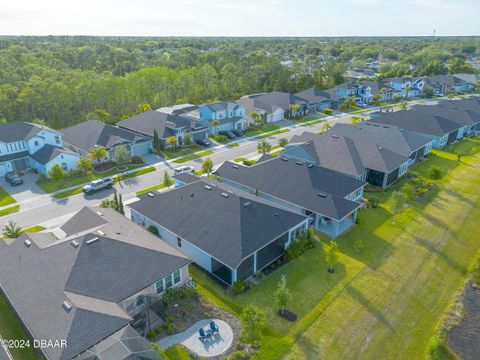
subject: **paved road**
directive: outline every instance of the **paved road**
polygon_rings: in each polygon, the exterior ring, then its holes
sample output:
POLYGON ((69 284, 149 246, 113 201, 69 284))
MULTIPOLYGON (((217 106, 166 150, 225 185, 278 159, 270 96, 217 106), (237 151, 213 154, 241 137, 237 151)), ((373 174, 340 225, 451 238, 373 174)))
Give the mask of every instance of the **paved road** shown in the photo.
MULTIPOLYGON (((54 199, 49 195, 37 195, 19 202, 21 206, 20 212, 6 216, 0 218, 0 229, 9 221, 12 220, 24 228, 38 225, 42 225, 48 228, 52 228, 60 225, 82 207, 87 205, 92 206, 96 205, 103 199, 111 197, 113 190, 109 190, 86 197, 82 194, 73 196, 60 200, 54 199)), ((163 160, 155 164, 157 171, 124 181, 115 185, 116 191, 122 194, 125 202, 135 198, 135 192, 162 183, 165 169, 172 174, 174 168, 181 165, 163 160)), ((252 139, 238 140, 239 146, 231 148, 224 146, 220 146, 214 149, 214 153, 209 156, 217 167, 225 161, 241 157, 251 158, 258 155, 256 148, 258 140, 252 139)), ((283 133, 264 139, 273 144, 277 144, 278 140, 283 137, 289 139, 295 135, 299 135, 306 131, 315 132, 322 129, 324 122, 311 125, 293 125, 288 132, 283 133)), ((343 114, 338 116, 328 117, 327 121, 332 125, 336 123, 350 123, 352 115, 367 118, 367 114, 343 114)), ((202 158, 181 164, 195 167, 198 171, 204 159, 202 158)), ((376 109, 368 109, 371 111, 376 109)))

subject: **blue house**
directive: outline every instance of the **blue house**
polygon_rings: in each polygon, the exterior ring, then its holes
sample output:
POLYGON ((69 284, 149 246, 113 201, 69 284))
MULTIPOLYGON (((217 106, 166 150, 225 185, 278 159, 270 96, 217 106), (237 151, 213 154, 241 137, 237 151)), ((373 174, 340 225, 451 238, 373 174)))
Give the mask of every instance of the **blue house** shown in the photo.
POLYGON ((195 119, 203 126, 207 127, 210 134, 215 135, 219 134, 221 131, 244 130, 248 127, 248 121, 245 116, 245 107, 234 101, 219 101, 216 102, 200 105, 197 110, 192 111, 186 114, 186 115, 195 119))

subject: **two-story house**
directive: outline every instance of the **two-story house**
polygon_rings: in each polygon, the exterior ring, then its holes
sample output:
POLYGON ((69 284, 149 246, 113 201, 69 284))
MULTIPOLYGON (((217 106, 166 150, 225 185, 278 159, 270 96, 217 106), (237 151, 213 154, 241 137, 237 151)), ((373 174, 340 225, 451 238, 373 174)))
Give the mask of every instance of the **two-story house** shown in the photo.
POLYGON ((23 171, 29 169, 34 169, 40 173, 46 175, 52 166, 57 163, 66 171, 74 169, 79 159, 78 155, 63 147, 63 141, 61 133, 40 125, 24 122, 14 122, 0 125, 0 177, 10 171, 23 171))
POLYGON ((371 87, 365 82, 360 82, 352 81, 339 85, 335 86, 335 91, 338 97, 343 100, 349 97, 354 97, 357 103, 362 103, 366 104, 371 102, 373 100, 373 96, 371 93, 371 87))
POLYGON ((393 91, 392 98, 409 98, 416 97, 420 96, 423 91, 425 87, 425 82, 424 78, 397 77, 399 78, 388 78, 382 81, 382 87, 389 88, 393 91))
POLYGON ((158 303, 168 289, 188 285, 190 281, 188 270, 189 259, 157 237, 111 209, 97 209, 85 207, 59 228, 53 230, 55 237, 50 233, 26 233, 19 238, 0 242, 0 286, 2 292, 23 326, 30 339, 63 340, 64 346, 38 348, 39 356, 48 360, 93 359, 161 359, 142 335, 149 329, 161 324, 152 323, 155 317, 150 307, 158 303))
POLYGON ((223 131, 237 130, 242 131, 248 127, 248 120, 245 116, 245 107, 234 101, 220 101, 216 102, 201 105, 195 110, 191 111, 186 114, 200 123, 200 125, 205 126, 208 128, 210 134, 216 135, 223 131))

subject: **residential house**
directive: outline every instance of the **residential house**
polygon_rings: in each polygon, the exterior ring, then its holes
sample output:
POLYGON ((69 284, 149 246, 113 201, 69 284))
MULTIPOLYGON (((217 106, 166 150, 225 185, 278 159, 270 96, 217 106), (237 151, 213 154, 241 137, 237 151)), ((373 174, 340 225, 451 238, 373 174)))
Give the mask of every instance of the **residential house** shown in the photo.
POLYGON ((236 102, 245 108, 245 114, 250 124, 253 124, 252 113, 258 113, 266 123, 270 123, 305 115, 307 113, 308 105, 307 101, 289 93, 273 91, 272 92, 248 95, 242 97, 236 102))
POLYGON ((366 81, 352 81, 339 85, 335 86, 335 91, 337 95, 341 100, 342 103, 346 98, 350 97, 354 97, 357 103, 362 103, 366 104, 370 103, 373 99, 373 95, 371 92, 370 82, 366 81))
POLYGON ((466 74, 460 74, 459 76, 455 75, 441 75, 426 77, 424 78, 425 84, 425 88, 429 87, 433 89, 434 95, 439 96, 444 96, 451 93, 463 93, 471 91, 474 87, 475 83, 468 81, 468 77, 463 76, 466 74))
POLYGON ((256 193, 258 197, 272 202, 278 205, 294 211, 299 214, 309 216, 311 225, 318 230, 334 238, 354 225, 362 197, 365 182, 339 172, 311 164, 306 162, 285 157, 266 158, 253 166, 249 167, 230 162, 226 162, 214 173, 222 178, 222 182, 235 187, 248 193, 256 193))
POLYGON ((355 68, 357 69, 352 69, 346 70, 344 74, 343 75, 344 78, 349 79, 368 79, 377 77, 379 74, 374 71, 375 70, 369 69, 363 69, 355 68))
POLYGON ((369 141, 357 138, 353 139, 328 133, 323 135, 305 132, 300 136, 294 136, 289 144, 281 155, 283 157, 287 157, 296 159, 344 173, 377 186, 384 188, 389 186, 406 173, 410 162, 410 158, 396 153, 390 150, 369 141))
POLYGON ((10 171, 24 171, 32 168, 42 174, 47 175, 51 167, 56 163, 60 164, 65 171, 74 169, 79 159, 77 155, 63 147, 63 142, 61 133, 43 126, 25 122, 13 122, 0 125, 0 177, 10 171))
POLYGON ((163 239, 193 260, 198 265, 227 285, 231 285, 236 281, 246 280, 283 255, 288 246, 300 235, 307 231, 308 218, 304 216, 268 203, 250 194, 245 194, 221 183, 200 179, 163 194, 146 194, 139 196, 140 200, 130 204, 132 221, 147 227, 155 227, 163 239))
POLYGON ((150 110, 140 114, 119 122, 116 124, 120 127, 153 140, 155 130, 159 137, 161 148, 167 148, 171 146, 166 139, 175 137, 177 146, 187 145, 188 141, 195 142, 199 140, 208 138, 208 132, 206 127, 201 125, 185 116, 179 115, 171 115, 164 112, 150 110))
POLYGON ((146 316, 152 304, 159 302, 167 288, 183 286, 189 282, 188 265, 191 261, 184 255, 144 229, 134 224, 119 213, 109 209, 97 209, 85 207, 59 228, 54 230, 55 236, 49 233, 24 234, 18 239, 0 242, 0 288, 31 339, 66 340, 66 347, 43 347, 38 349, 47 360, 94 359, 99 358, 124 360, 138 358, 161 359, 135 329, 142 333, 153 316, 146 316), (103 356, 95 357, 100 352, 103 356))
POLYGON ((354 125, 348 124, 336 124, 327 134, 347 137, 353 140, 357 143, 367 143, 374 144, 380 150, 386 149, 409 159, 409 167, 425 156, 430 153, 433 145, 433 140, 428 136, 423 135, 395 126, 380 124, 373 122, 363 122, 354 125))
POLYGON ((236 102, 234 101, 220 101, 201 105, 195 111, 188 112, 188 116, 192 118, 199 123, 199 124, 208 128, 210 134, 215 135, 222 131, 240 130, 243 131, 248 127, 248 120, 245 116, 245 108, 236 102))
MULTIPOLYGON (((473 121, 476 121, 477 114, 480 114, 480 97, 472 97, 468 99, 452 100, 443 100, 439 102, 439 105, 450 108, 455 109, 462 109, 468 112, 469 116, 471 116, 473 121)), ((480 132, 480 125, 476 124, 473 128, 471 132, 474 134, 480 132)))
POLYGON ((395 126, 405 130, 421 134, 429 138, 433 143, 433 148, 441 148, 454 142, 463 137, 463 125, 448 119, 442 116, 429 114, 429 113, 412 110, 400 110, 402 111, 388 113, 373 119, 372 120, 371 126, 376 126, 380 128, 383 126, 395 126))
POLYGON ((339 97, 337 97, 334 99, 331 94, 323 90, 315 88, 312 88, 296 93, 295 96, 303 100, 307 105, 307 113, 314 113, 318 111, 323 111, 328 108, 335 108, 338 104, 339 97))
POLYGON ((421 95, 425 87, 425 78, 398 77, 396 78, 390 78, 384 79, 381 83, 384 88, 390 89, 392 93, 391 98, 392 99, 417 97, 421 95))
POLYGON ((198 109, 198 106, 193 104, 186 103, 184 104, 179 104, 171 106, 162 107, 158 109, 157 110, 157 111, 171 115, 179 115, 187 113, 198 109))
POLYGON ((132 156, 140 156, 148 154, 152 151, 152 139, 134 132, 111 125, 95 120, 89 120, 75 125, 71 127, 61 130, 66 147, 76 153, 81 157, 87 156, 91 149, 97 147, 105 148, 108 153, 108 158, 104 160, 114 160, 115 149, 120 146, 125 146, 129 151, 132 156))

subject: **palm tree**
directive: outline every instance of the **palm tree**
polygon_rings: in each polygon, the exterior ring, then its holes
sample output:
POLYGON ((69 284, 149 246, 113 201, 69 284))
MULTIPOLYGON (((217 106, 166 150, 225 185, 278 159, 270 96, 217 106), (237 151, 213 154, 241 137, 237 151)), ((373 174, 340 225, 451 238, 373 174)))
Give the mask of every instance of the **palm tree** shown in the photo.
POLYGON ((250 115, 251 117, 254 121, 256 125, 263 121, 262 117, 259 112, 254 112, 250 115))
POLYGON ((108 152, 102 147, 96 146, 90 150, 89 157, 93 162, 100 162, 104 159, 108 158, 108 152))
POLYGON ((321 132, 322 134, 327 132, 327 131, 331 129, 332 126, 331 125, 329 122, 326 122, 323 126, 321 130, 321 132))
POLYGON ((202 169, 205 174, 206 172, 208 177, 209 177, 211 172, 212 172, 213 168, 213 162, 210 158, 206 158, 202 163, 202 169))
POLYGON ((278 142, 278 143, 280 146, 281 147, 285 148, 288 143, 288 139, 284 138, 280 138, 278 142))
POLYGON ((81 158, 77 163, 77 167, 80 172, 85 175, 86 174, 90 171, 93 165, 90 159, 86 158, 81 158))
POLYGON ((166 143, 171 147, 175 148, 177 144, 177 138, 175 136, 171 136, 166 139, 166 143))
POLYGON ((301 108, 301 106, 297 104, 294 104, 290 105, 290 119, 294 118, 293 117, 293 113, 297 111, 301 108))
POLYGON ((211 125, 213 128, 213 133, 216 134, 217 134, 216 131, 218 125, 219 127, 220 123, 218 120, 215 119, 211 121, 211 125))
POLYGON ((260 154, 266 154, 270 152, 271 148, 271 144, 264 140, 257 144, 257 149, 260 154))
POLYGON ((4 227, 3 229, 3 233, 4 237, 9 238, 17 238, 22 234, 22 230, 17 224, 10 220, 4 227))

